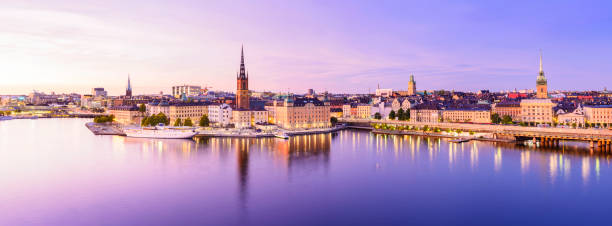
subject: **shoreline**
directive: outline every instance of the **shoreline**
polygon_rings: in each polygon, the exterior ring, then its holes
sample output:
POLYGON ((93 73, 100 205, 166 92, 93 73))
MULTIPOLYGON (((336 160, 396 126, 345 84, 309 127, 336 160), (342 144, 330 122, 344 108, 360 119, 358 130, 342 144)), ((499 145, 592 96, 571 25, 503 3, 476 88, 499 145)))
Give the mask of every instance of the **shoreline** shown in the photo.
POLYGON ((376 134, 389 135, 410 135, 419 136, 434 137, 447 138, 462 139, 482 141, 498 142, 509 143, 516 143, 516 140, 506 139, 498 139, 482 137, 474 136, 455 136, 438 133, 432 132, 425 132, 396 130, 392 130, 372 129, 372 133, 376 134))

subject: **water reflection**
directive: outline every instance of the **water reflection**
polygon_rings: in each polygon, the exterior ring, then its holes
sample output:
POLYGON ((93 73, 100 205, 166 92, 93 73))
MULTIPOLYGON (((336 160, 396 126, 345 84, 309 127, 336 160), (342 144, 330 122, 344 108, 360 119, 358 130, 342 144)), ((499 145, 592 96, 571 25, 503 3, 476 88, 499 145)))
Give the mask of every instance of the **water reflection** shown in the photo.
MULTIPOLYGON (((377 135, 365 131, 347 130, 332 134, 298 136, 285 140, 273 138, 260 139, 204 138, 194 140, 164 140, 90 135, 80 120, 72 124, 49 120, 35 121, 40 130, 21 125, 11 126, 14 122, 0 124, 0 170, 1 225, 23 225, 22 219, 42 219, 39 225, 68 225, 70 220, 101 216, 122 216, 126 219, 142 219, 163 220, 167 215, 150 213, 171 213, 173 220, 197 219, 183 224, 201 224, 222 225, 234 217, 265 226, 272 217, 279 225, 288 225, 294 222, 321 223, 311 216, 335 216, 329 219, 354 219, 362 216, 353 214, 366 209, 381 219, 398 219, 407 211, 413 213, 415 217, 437 215, 435 220, 447 216, 454 221, 433 223, 443 225, 455 222, 458 207, 465 207, 468 199, 470 211, 490 214, 491 197, 496 197, 494 205, 505 206, 501 216, 538 213, 530 219, 539 219, 542 209, 558 207, 559 202, 576 207, 572 211, 589 209, 596 200, 606 204, 593 209, 602 209, 609 203, 606 195, 612 185, 610 178, 610 154, 589 150, 586 144, 578 142, 564 142, 560 148, 535 147, 526 145, 474 141, 456 144, 445 138, 377 135), (63 136, 48 136, 65 124, 75 127, 63 136), (432 200, 440 200, 441 194, 445 202, 434 206, 432 200), (32 136, 8 136, 8 131, 32 136), (76 215, 68 211, 78 207, 81 211, 76 215), (54 222, 58 215, 67 217, 54 222), (135 210, 125 216, 125 209, 135 210), (386 203, 373 208, 373 203, 386 203), (40 210, 58 211, 48 213, 40 210), (118 208, 97 208, 101 206, 118 208)), ((407 223, 402 221, 375 222, 366 218, 362 224, 407 223)), ((432 217, 417 220, 416 225, 432 224, 432 217)), ((347 225, 356 222, 332 222, 336 225, 347 225)), ((135 222, 146 225, 165 222, 135 222)))

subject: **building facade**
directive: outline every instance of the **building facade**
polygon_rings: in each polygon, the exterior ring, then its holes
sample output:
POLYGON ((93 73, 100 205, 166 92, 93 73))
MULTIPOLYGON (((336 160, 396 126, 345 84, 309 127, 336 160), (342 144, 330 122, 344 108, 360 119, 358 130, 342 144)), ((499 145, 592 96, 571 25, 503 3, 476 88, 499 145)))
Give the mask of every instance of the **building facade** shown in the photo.
POLYGON ((408 98, 395 98, 392 103, 392 110, 396 112, 401 108, 402 109, 405 111, 409 110, 411 108, 412 104, 408 98))
POLYGON ((121 106, 109 107, 108 112, 108 114, 116 116, 115 117, 115 121, 122 124, 129 125, 140 125, 142 118, 144 117, 144 113, 138 112, 139 108, 137 106, 133 105, 134 106, 121 106))
POLYGON ((445 109, 442 113, 442 117, 444 122, 461 122, 482 123, 491 123, 491 115, 490 110, 486 109, 467 109, 456 108, 452 109, 445 109))
POLYGON ((194 125, 198 124, 201 117, 208 114, 208 108, 211 103, 205 102, 184 102, 176 103, 158 102, 154 102, 146 105, 147 109, 147 115, 153 115, 161 113, 165 114, 169 118, 171 123, 173 123, 179 118, 183 120, 190 118, 194 125))
POLYGON ((590 106, 584 106, 584 113, 586 117, 587 122, 590 123, 602 124, 605 123, 607 124, 612 123, 612 105, 592 105, 590 106))
POLYGON ((369 119, 371 116, 371 105, 367 104, 359 103, 349 103, 351 104, 346 104, 342 106, 343 116, 344 118, 365 119, 369 119))
POLYGON ((323 128, 329 128, 331 125, 330 120, 331 116, 330 107, 330 103, 325 101, 321 101, 315 98, 293 98, 289 97, 283 101, 274 101, 274 110, 273 123, 282 128, 287 129, 300 129, 323 128))
POLYGON ((413 120, 417 122, 423 122, 436 123, 441 121, 442 117, 442 113, 438 105, 432 104, 420 104, 411 109, 411 121, 413 120))
POLYGON ((500 117, 501 118, 504 116, 509 116, 511 117, 513 121, 521 121, 522 112, 520 104, 520 102, 499 102, 501 103, 493 104, 492 107, 492 111, 493 113, 497 113, 500 117))
POLYGON ((249 128, 253 127, 258 124, 266 124, 268 121, 268 112, 265 110, 234 110, 236 111, 232 111, 232 121, 234 124, 235 128, 249 128))
POLYGON ((521 111, 521 121, 531 123, 552 123, 554 118, 554 113, 553 108, 557 105, 549 99, 524 99, 520 101, 521 111))
POLYGON ((232 109, 228 104, 222 103, 224 104, 215 104, 209 105, 208 110, 208 117, 210 122, 214 125, 222 127, 228 126, 232 121, 232 109))

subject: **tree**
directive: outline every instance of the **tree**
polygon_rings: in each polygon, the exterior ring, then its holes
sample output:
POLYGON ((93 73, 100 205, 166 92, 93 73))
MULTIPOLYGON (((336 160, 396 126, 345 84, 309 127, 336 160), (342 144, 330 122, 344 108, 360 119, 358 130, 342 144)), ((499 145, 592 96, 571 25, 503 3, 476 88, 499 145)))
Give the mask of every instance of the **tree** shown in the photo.
POLYGON ((175 121, 174 126, 182 126, 183 124, 180 118, 177 118, 175 121))
POLYGON ((511 124, 513 123, 512 118, 508 115, 504 115, 502 118, 502 123, 505 124, 511 124))
POLYGON ((397 118, 400 120, 404 120, 404 110, 400 107, 397 113, 397 118))
POLYGON ((395 111, 391 110, 391 112, 390 112, 388 117, 390 117, 388 118, 392 120, 395 119, 396 115, 395 116, 395 111))
POLYGON ((183 124, 185 126, 189 126, 189 127, 193 126, 193 122, 192 122, 191 118, 188 117, 187 120, 186 118, 183 124))
POLYGON ((201 117, 199 122, 199 126, 204 127, 208 127, 210 123, 208 116, 206 114, 201 117))
POLYGON ((382 119, 382 117, 380 113, 378 112, 377 111, 374 115, 374 118, 378 120, 382 119))
POLYGON ((141 121, 141 126, 147 126, 148 125, 147 121, 148 123, 148 118, 150 117, 145 116, 141 121))
POLYGON ((410 109, 407 109, 404 114, 404 120, 410 120, 410 109))
POLYGON ((102 116, 97 116, 94 118, 94 122, 97 123, 104 123, 113 122, 113 121, 115 117, 114 115, 100 115, 102 116))
POLYGON ((332 116, 330 119, 330 122, 332 126, 334 126, 338 123, 338 119, 337 118, 332 116))
POLYGON ((491 120, 491 122, 495 124, 499 124, 502 120, 499 115, 498 113, 495 113, 490 116, 491 120))
POLYGON ((139 111, 141 113, 145 113, 146 112, 146 108, 145 104, 140 104, 138 112, 139 111))

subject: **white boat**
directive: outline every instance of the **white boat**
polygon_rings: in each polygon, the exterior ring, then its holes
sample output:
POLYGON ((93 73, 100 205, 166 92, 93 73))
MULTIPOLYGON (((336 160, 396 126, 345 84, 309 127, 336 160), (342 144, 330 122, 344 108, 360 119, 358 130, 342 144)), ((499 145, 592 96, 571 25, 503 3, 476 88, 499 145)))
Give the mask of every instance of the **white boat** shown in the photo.
POLYGON ((275 137, 283 139, 289 139, 289 136, 284 133, 280 134, 282 133, 278 133, 274 135, 276 136, 275 137))
POLYGON ((171 127, 159 126, 154 127, 149 127, 134 129, 125 129, 124 132, 128 137, 147 138, 173 139, 184 139, 191 138, 198 133, 192 128, 171 127))

